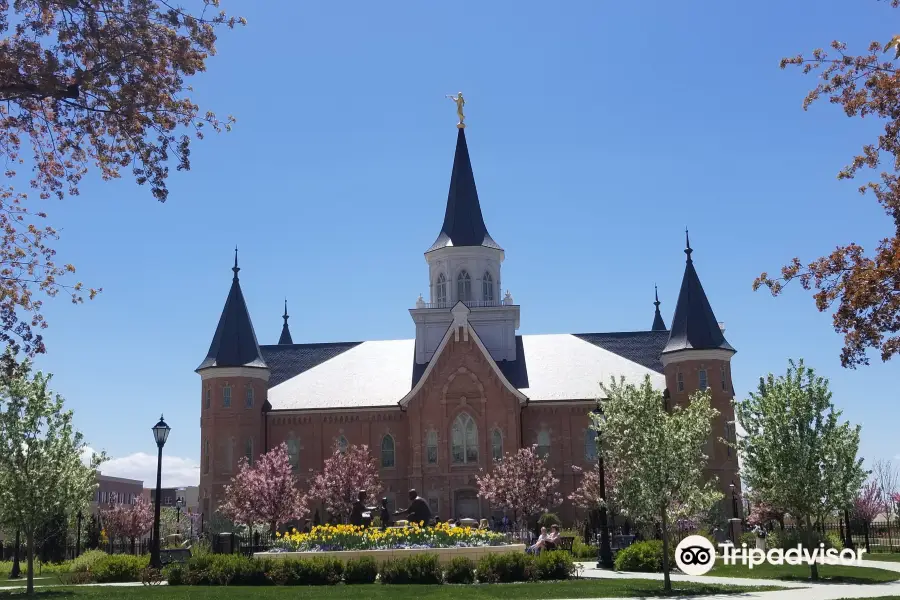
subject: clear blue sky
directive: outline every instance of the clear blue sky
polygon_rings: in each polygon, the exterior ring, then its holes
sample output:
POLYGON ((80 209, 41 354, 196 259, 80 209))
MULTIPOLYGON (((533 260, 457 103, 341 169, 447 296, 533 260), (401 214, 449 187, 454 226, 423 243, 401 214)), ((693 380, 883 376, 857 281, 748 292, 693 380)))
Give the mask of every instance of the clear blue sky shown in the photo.
POLYGON ((71 306, 61 297, 47 306, 49 354, 37 364, 55 374, 54 386, 66 396, 91 444, 118 457, 154 450, 149 429, 162 411, 173 428, 166 453, 181 458, 184 475, 199 458, 200 379, 193 371, 205 355, 229 287, 233 246, 240 245, 241 280, 260 343, 277 342, 283 298, 288 297, 295 342, 409 338, 415 333, 407 310, 428 287, 424 254, 441 226, 456 135, 454 105, 443 96, 462 90, 467 97, 468 140, 485 218, 491 235, 506 249, 503 281, 522 308, 520 334, 648 329, 653 318, 653 284, 658 283, 665 319, 670 322, 683 270, 684 227, 690 226, 695 263, 713 308, 738 352, 733 362, 736 392, 743 397, 763 373, 784 371, 788 357, 803 357, 831 380, 835 401, 849 420, 863 424, 862 454, 867 458, 897 456, 897 360, 850 372, 839 365, 841 339, 799 286, 777 300, 750 287, 761 270, 774 271, 796 254, 808 260, 850 240, 869 245, 889 232, 890 223, 873 198, 857 196, 855 183, 837 182, 835 175, 879 124, 847 119, 839 109, 822 103, 804 114, 800 101, 814 79, 778 69, 778 59, 842 38, 862 50, 871 38, 889 39, 898 15, 883 2, 767 1, 752 3, 690 2, 403 2, 222 3, 249 20, 247 28, 224 33, 207 72, 193 81, 200 106, 238 117, 235 130, 194 145, 192 171, 171 176, 169 201, 162 205, 128 179, 109 183, 90 180, 79 196, 47 206, 53 223, 64 228, 58 255, 77 265, 79 278, 105 292, 86 306, 71 306))

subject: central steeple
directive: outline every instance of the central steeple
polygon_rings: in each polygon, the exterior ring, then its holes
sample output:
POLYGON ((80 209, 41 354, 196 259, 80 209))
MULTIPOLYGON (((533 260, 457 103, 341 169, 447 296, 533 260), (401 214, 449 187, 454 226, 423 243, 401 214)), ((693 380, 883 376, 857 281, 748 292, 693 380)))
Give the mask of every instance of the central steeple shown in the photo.
POLYGON ((436 240, 426 252, 430 252, 446 247, 479 246, 501 250, 500 246, 495 242, 488 232, 483 217, 479 201, 465 134, 465 128, 459 127, 458 131, 456 147, 443 226, 436 240))

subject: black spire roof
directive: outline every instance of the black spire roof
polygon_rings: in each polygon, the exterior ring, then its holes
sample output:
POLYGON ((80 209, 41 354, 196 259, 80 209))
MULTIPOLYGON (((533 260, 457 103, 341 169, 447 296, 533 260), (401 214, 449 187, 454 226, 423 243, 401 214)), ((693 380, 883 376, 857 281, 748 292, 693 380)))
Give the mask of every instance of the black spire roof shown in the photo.
POLYGON ((287 310, 287 300, 285 299, 283 319, 284 319, 284 322, 281 334, 277 345, 292 345, 293 343, 289 328, 288 323, 289 316, 287 310))
POLYGON ((261 353, 246 304, 242 293, 238 276, 237 249, 235 247, 234 278, 213 339, 206 357, 197 370, 214 367, 253 367, 268 368, 261 353))
POLYGON ((682 283, 673 319, 669 339, 663 351, 665 353, 691 349, 696 350, 723 349, 734 352, 734 348, 726 341, 697 275, 691 257, 692 252, 686 230, 686 265, 682 283))
POLYGON ((655 306, 655 314, 653 322, 651 329, 653 331, 664 331, 667 329, 664 321, 661 315, 659 307, 661 303, 658 298, 658 291, 656 286, 654 286, 655 290, 655 302, 653 303, 655 306))
POLYGON ((486 228, 480 206, 466 141, 464 128, 458 128, 458 136, 444 221, 441 231, 434 243, 426 252, 450 246, 480 246, 497 249, 502 249, 491 237, 486 228))

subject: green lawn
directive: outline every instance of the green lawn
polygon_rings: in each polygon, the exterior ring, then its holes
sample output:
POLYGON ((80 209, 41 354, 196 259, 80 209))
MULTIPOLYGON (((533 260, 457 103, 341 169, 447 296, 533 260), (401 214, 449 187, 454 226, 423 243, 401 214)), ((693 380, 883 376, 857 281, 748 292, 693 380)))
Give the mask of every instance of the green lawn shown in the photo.
MULTIPOLYGON (((295 586, 279 587, 211 587, 207 586, 187 587, 92 587, 37 589, 35 595, 42 598, 83 600, 155 600, 285 600, 329 598, 347 600, 363 599, 418 600, 423 598, 451 600, 463 595, 467 598, 487 599, 546 600, 558 598, 634 597, 662 596, 662 582, 653 580, 578 580, 560 582, 458 586, 454 585, 434 586, 417 585, 391 586, 376 584, 349 586, 345 585, 314 587, 295 586)), ((749 591, 766 591, 780 589, 771 587, 748 587, 677 583, 672 582, 675 592, 680 596, 743 593, 749 591)), ((0 591, 0 598, 20 598, 21 591, 0 591)))
POLYGON ((863 559, 866 560, 882 561, 891 562, 900 562, 900 553, 885 553, 869 554, 867 553, 863 555, 863 559))
MULTIPOLYGON (((810 569, 808 565, 783 565, 777 566, 766 564, 755 566, 751 569, 743 564, 725 565, 721 561, 707 574, 711 576, 782 580, 783 581, 809 581, 810 569)), ((867 584, 900 580, 900 573, 875 568, 837 565, 818 565, 818 570, 821 583, 867 584)))

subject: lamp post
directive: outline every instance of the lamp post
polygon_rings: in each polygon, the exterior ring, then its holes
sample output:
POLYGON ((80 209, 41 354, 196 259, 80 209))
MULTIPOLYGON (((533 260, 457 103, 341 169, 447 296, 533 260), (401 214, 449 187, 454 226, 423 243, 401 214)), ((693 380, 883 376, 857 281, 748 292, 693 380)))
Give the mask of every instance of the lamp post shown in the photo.
POLYGON ((180 518, 181 510, 184 504, 184 502, 182 498, 177 498, 176 501, 176 522, 180 524, 180 518))
POLYGON ((157 569, 161 569, 160 552, 160 519, 161 497, 161 480, 162 452, 170 431, 170 427, 166 424, 162 415, 159 421, 152 429, 155 441, 158 447, 158 462, 156 488, 156 500, 154 510, 154 515, 153 536, 151 550, 150 566, 157 569))
POLYGON ((80 546, 81 532, 82 528, 83 514, 80 510, 77 515, 77 521, 76 542, 75 557, 77 558, 80 554, 80 546))
MULTIPOLYGON (((600 531, 600 542, 598 552, 598 559, 597 568, 602 568, 609 569, 613 567, 613 562, 609 534, 607 517, 605 481, 605 472, 602 447, 599 430, 596 440, 596 447, 598 458, 598 466, 599 488, 600 495, 603 501, 599 511, 600 531)), ((599 404, 592 412, 598 420, 602 417, 602 409, 599 404)))
POLYGON ((736 496, 736 487, 734 481, 732 481, 729 486, 730 488, 732 499, 733 518, 732 520, 733 526, 732 526, 730 534, 732 538, 731 541, 736 544, 737 540, 735 529, 739 520, 738 515, 737 503, 736 496))

